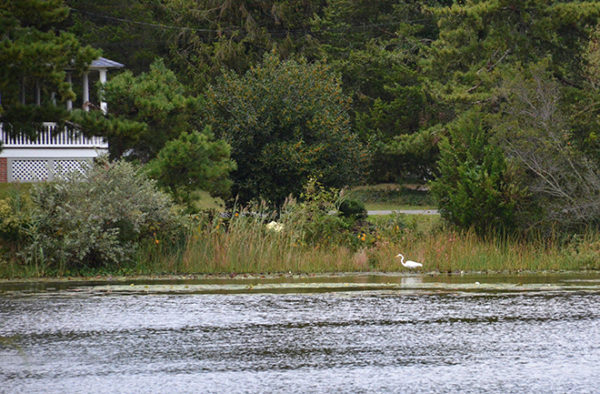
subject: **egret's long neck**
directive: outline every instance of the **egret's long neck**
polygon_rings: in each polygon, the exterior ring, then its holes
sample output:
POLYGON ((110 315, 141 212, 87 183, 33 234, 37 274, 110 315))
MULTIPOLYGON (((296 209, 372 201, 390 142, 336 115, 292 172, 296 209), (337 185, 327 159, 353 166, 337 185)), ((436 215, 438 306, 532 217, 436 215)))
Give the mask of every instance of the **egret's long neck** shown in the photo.
POLYGON ((404 267, 405 265, 404 260, 404 256, 400 254, 401 259, 401 263, 404 267))

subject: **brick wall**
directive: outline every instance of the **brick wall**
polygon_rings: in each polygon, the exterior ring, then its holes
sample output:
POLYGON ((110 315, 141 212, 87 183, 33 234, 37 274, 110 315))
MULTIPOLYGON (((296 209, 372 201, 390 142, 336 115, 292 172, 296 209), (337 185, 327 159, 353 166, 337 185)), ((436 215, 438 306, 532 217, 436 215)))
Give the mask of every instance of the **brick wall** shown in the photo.
POLYGON ((0 183, 6 183, 7 181, 7 158, 0 158, 0 183))

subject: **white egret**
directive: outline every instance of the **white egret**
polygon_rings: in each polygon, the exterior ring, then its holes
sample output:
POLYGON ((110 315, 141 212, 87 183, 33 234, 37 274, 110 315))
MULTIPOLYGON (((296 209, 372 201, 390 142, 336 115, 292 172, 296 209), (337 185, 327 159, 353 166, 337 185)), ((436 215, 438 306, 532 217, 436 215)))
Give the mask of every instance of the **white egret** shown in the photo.
POLYGON ((404 256, 401 254, 399 254, 395 257, 401 257, 401 263, 404 267, 411 268, 415 268, 422 267, 422 264, 414 261, 408 260, 407 260, 405 264, 404 260, 404 256))

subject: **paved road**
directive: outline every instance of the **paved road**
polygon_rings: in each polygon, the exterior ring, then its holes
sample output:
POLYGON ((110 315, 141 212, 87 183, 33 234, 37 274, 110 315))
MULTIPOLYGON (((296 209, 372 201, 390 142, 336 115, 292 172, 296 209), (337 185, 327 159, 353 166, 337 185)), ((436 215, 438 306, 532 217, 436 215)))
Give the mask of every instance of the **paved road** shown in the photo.
POLYGON ((439 214, 438 210, 432 209, 429 209, 425 210, 372 210, 368 211, 368 215, 388 215, 394 213, 410 214, 429 215, 435 215, 439 214))

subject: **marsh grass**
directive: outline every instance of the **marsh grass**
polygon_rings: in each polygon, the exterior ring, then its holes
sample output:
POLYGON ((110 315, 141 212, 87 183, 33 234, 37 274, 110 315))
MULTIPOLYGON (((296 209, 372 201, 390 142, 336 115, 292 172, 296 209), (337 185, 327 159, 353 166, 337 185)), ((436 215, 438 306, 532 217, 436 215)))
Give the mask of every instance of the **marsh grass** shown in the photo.
POLYGON ((400 251, 409 259, 424 263, 423 272, 461 272, 577 271, 600 269, 600 233, 588 230, 584 235, 561 241, 558 236, 519 238, 503 235, 482 237, 470 231, 462 232, 445 228, 440 225, 427 227, 425 231, 413 223, 401 228, 397 223, 404 218, 400 217, 389 223, 390 229, 381 220, 375 232, 362 242, 359 238, 358 245, 348 245, 322 238, 318 243, 306 243, 302 234, 302 223, 283 219, 284 229, 280 232, 266 230, 266 224, 272 217, 264 215, 234 217, 227 221, 218 218, 195 228, 182 249, 178 253, 142 250, 137 273, 269 273, 284 272, 305 273, 346 272, 365 272, 372 271, 395 272, 407 271, 395 257, 400 251), (144 254, 152 257, 144 260, 144 254))
POLYGON ((306 231, 314 228, 316 221, 324 219, 301 209, 277 217, 263 206, 237 211, 229 218, 214 214, 193 218, 186 238, 176 245, 148 239, 141 244, 133 261, 99 271, 82 269, 78 271, 50 272, 44 268, 25 265, 14 260, 0 258, 0 277, 7 278, 81 275, 85 276, 108 275, 140 275, 222 273, 289 273, 368 272, 399 272, 408 271, 395 256, 402 252, 407 259, 423 262, 424 266, 420 272, 492 272, 600 270, 600 232, 592 230, 567 237, 558 234, 531 236, 525 239, 507 235, 491 235, 483 237, 471 231, 459 231, 446 227, 435 217, 418 217, 405 215, 371 218, 365 227, 340 230, 338 226, 328 230, 327 223, 333 219, 329 216, 316 235, 306 231), (281 231, 269 230, 267 224, 275 219, 282 227, 281 231))

